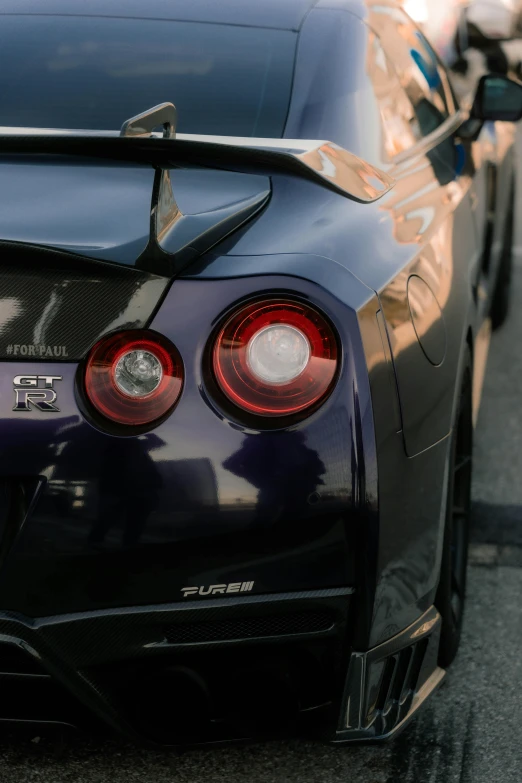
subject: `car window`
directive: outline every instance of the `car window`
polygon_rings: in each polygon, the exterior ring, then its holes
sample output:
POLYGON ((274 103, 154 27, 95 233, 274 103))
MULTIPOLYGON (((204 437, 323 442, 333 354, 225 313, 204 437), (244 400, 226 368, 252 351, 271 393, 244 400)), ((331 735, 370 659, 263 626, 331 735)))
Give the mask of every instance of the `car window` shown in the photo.
POLYGON ((417 141, 435 131, 450 115, 455 110, 446 74, 435 53, 423 35, 402 11, 396 8, 372 6, 368 22, 378 35, 384 49, 398 75, 400 81, 413 107, 417 121, 414 129, 417 141))
POLYGON ((178 109, 178 132, 241 136, 282 137, 291 94, 297 34, 291 31, 218 24, 126 18, 96 18, 77 16, 5 15, 0 26, 0 125, 98 129, 119 129, 123 121, 157 104, 170 100, 178 109))

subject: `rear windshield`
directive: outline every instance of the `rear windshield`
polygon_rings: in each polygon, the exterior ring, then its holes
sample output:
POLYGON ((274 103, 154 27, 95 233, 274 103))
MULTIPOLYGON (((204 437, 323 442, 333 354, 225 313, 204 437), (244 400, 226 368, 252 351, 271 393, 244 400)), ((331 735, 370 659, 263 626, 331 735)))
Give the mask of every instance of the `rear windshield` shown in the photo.
POLYGON ((166 100, 174 103, 178 110, 178 131, 184 133, 271 137, 282 137, 290 98, 297 35, 291 31, 212 24, 133 19, 45 16, 7 16, 0 16, 0 125, 118 130, 126 119, 166 100))

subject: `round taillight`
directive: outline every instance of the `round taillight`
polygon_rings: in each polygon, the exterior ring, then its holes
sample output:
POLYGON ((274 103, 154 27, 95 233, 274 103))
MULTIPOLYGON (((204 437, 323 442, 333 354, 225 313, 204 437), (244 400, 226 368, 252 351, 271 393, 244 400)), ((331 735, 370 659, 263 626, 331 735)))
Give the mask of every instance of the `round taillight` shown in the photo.
POLYGON ((177 349, 165 338, 156 333, 136 330, 117 333, 101 339, 92 349, 87 360, 85 372, 85 391, 90 402, 101 415, 118 424, 134 426, 149 424, 162 417, 174 406, 181 394, 183 383, 183 364, 177 349))
POLYGON ((218 334, 213 350, 213 367, 216 380, 221 390, 229 400, 242 409, 257 415, 271 417, 291 415, 315 405, 324 398, 332 388, 338 364, 337 343, 332 329, 324 317, 308 305, 286 300, 268 300, 247 305, 231 316, 218 334))

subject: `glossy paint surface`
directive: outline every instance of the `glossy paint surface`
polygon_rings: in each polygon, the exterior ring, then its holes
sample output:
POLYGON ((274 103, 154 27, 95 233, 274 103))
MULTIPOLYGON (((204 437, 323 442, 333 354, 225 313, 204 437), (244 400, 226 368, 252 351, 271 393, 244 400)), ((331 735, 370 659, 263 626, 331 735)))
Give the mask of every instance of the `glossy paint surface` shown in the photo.
MULTIPOLYGON (((207 278, 276 272, 277 254, 283 253, 285 267, 328 287, 328 261, 320 265, 307 255, 324 256, 349 270, 379 295, 370 320, 366 316, 363 340, 376 328, 375 314, 381 307, 392 352, 387 361, 395 367, 400 415, 399 424, 381 420, 377 408, 386 405, 379 390, 372 390, 377 428, 379 477, 379 548, 372 639, 377 639, 414 618, 433 596, 438 576, 446 476, 447 438, 452 426, 454 396, 458 385, 460 357, 467 340, 472 345, 491 301, 500 243, 493 250, 488 275, 481 271, 486 204, 479 191, 483 186, 485 156, 497 149, 487 127, 475 143, 460 138, 457 132, 399 162, 387 161, 380 129, 374 74, 368 52, 350 71, 350 79, 357 84, 357 93, 346 91, 342 67, 319 87, 320 61, 312 56, 299 62, 297 87, 307 95, 315 89, 316 98, 344 106, 357 96, 357 110, 350 113, 350 128, 339 123, 343 114, 295 111, 306 123, 303 133, 329 136, 384 169, 397 181, 392 191, 373 205, 352 204, 308 185, 274 177, 272 198, 266 210, 244 231, 237 232, 219 246, 227 255, 201 258, 186 274, 207 278), (413 274, 427 286, 437 301, 415 301, 417 329, 435 348, 434 361, 429 360, 418 337, 406 291, 413 274), (302 256, 294 263, 296 250, 302 256)), ((303 39, 314 15, 318 25, 309 28, 310 37, 325 35, 331 53, 352 33, 355 48, 365 49, 364 24, 339 11, 337 15, 317 9, 310 14, 303 29, 303 39)), ((504 194, 512 173, 512 148, 509 142, 501 146, 498 192, 504 194)), ((502 235, 503 213, 498 211, 493 229, 496 237, 502 235)), ((287 130, 292 136, 300 133, 291 113, 287 130)), ((384 363, 382 352, 380 360, 367 356, 368 367, 384 363)), ((503 139, 509 130, 502 126, 497 129, 503 139)))
POLYGON ((127 264, 132 263, 145 249, 149 236, 150 204, 154 173, 149 167, 132 167, 109 163, 98 163, 57 159, 50 161, 45 158, 39 160, 23 158, 15 161, 3 159, 0 163, 0 186, 5 193, 9 192, 9 198, 4 198, 0 226, 0 237, 4 240, 54 247, 86 256, 127 264))
MULTIPOLYGON (((170 285, 147 324, 173 342, 186 367, 183 394, 173 413, 157 426, 135 435, 117 432, 93 414, 81 393, 82 362, 45 362, 45 372, 62 378, 56 385, 59 412, 12 412, 13 377, 36 372, 32 362, 5 361, 0 374, 0 418, 5 446, 0 452, 0 474, 6 482, 23 484, 29 502, 10 524, 10 537, 0 553, 0 599, 4 608, 51 625, 50 617, 83 612, 99 630, 98 645, 108 642, 105 610, 115 611, 166 604, 185 607, 184 586, 198 587, 194 608, 217 586, 252 582, 251 599, 261 600, 272 595, 345 590, 349 621, 335 632, 343 654, 333 711, 340 708, 350 654, 355 666, 365 652, 401 633, 432 607, 438 585, 447 481, 448 448, 464 350, 484 333, 499 262, 513 168, 511 126, 484 127, 475 141, 460 133, 463 119, 450 104, 449 116, 410 148, 393 151, 380 121, 381 101, 396 90, 374 37, 381 8, 323 0, 302 20, 305 4, 288 4, 286 24, 302 24, 294 89, 286 130, 287 138, 330 139, 394 178, 395 186, 380 199, 366 205, 283 171, 271 176, 268 199, 266 179, 242 181, 237 203, 263 194, 262 204, 245 222, 200 251, 170 285), (308 417, 269 426, 232 408, 218 392, 209 364, 212 341, 226 317, 250 299, 270 295, 296 297, 323 312, 338 334, 341 357, 337 384, 325 403, 308 417), (496 172, 498 210, 486 233, 492 166, 496 172)), ((164 655, 173 652, 164 634, 151 652, 139 630, 141 618, 120 656, 164 655)), ((117 236, 145 198, 147 173, 127 214, 111 212, 117 236)), ((212 192, 214 173, 207 177, 209 212, 219 212, 219 186, 212 192)), ((153 227, 158 204, 150 194, 146 215, 153 227)), ((166 231, 165 242, 178 252, 185 243, 166 231)), ((220 593, 208 616, 227 606, 228 596, 220 593)), ((184 171, 178 179, 201 181, 202 174, 184 171)), ((432 650, 427 681, 437 672, 432 650)), ((28 224, 26 242, 34 241, 33 226, 28 224)), ((173 216, 165 204, 166 227, 173 216)))
MULTIPOLYGON (((4 421, 13 447, 3 453, 3 475, 41 475, 48 479, 34 512, 26 522, 3 568, 0 595, 12 608, 34 616, 91 608, 181 600, 184 585, 255 580, 255 593, 351 584, 354 547, 348 543, 357 533, 361 508, 359 483, 365 479, 357 465, 343 459, 344 443, 372 428, 367 387, 359 348, 350 333, 356 334, 355 313, 347 318, 334 302, 330 306, 345 346, 343 378, 322 410, 291 430, 260 432, 225 419, 202 377, 204 350, 213 325, 230 300, 259 291, 259 282, 248 278, 234 282, 179 282, 171 291, 152 327, 174 341, 185 363, 185 388, 174 413, 152 432, 136 437, 113 438, 85 421, 75 400, 75 365, 46 365, 46 371, 64 377, 57 385, 60 412, 52 415, 13 413, 4 421)), ((11 399, 13 375, 30 371, 28 364, 4 364, 1 397, 11 399)), ((290 280, 266 278, 267 290, 288 290, 290 280)), ((293 293, 308 297, 314 289, 291 280, 293 293)))

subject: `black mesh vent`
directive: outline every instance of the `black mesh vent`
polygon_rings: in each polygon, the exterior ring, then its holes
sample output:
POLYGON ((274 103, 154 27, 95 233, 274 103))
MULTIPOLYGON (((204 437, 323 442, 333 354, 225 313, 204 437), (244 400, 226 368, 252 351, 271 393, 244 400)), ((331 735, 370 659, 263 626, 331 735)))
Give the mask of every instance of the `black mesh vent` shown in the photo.
POLYGON ((315 613, 298 613, 231 619, 217 622, 199 623, 183 625, 171 625, 164 629, 166 640, 173 644, 187 644, 281 636, 286 636, 326 632, 333 626, 334 621, 329 614, 322 612, 315 613))

